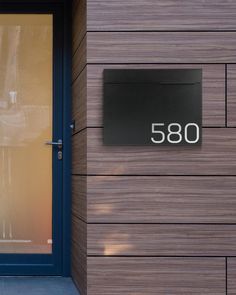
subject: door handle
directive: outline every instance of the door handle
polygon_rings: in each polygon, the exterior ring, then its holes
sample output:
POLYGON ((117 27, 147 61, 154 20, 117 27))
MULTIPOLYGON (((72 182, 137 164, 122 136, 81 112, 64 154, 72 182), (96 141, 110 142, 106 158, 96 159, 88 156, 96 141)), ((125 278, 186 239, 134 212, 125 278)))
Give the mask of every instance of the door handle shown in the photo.
POLYGON ((60 138, 57 142, 51 141, 46 141, 45 144, 47 145, 56 146, 60 149, 62 149, 63 145, 63 142, 60 138))

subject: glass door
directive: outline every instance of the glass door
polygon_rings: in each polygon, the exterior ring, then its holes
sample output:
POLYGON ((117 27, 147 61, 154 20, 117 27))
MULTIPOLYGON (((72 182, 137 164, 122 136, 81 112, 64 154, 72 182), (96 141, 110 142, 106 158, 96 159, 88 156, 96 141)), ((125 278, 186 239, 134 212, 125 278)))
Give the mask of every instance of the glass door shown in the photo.
POLYGON ((0 13, 0 274, 59 274, 61 267, 61 229, 60 225, 62 181, 62 163, 63 153, 62 130, 62 101, 61 63, 61 49, 58 44, 60 38, 57 38, 56 23, 57 16, 55 12, 37 11, 31 13, 27 11, 26 13, 0 13))

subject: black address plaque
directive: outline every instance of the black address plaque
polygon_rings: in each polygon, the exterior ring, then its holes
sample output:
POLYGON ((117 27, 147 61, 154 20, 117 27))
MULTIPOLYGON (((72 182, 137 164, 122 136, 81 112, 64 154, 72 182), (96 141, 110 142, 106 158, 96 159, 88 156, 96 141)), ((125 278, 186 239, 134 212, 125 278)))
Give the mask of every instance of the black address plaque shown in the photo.
POLYGON ((103 110, 104 136, 104 144, 110 145, 200 145, 202 138, 202 69, 169 69, 143 70, 104 70, 104 106, 103 110))

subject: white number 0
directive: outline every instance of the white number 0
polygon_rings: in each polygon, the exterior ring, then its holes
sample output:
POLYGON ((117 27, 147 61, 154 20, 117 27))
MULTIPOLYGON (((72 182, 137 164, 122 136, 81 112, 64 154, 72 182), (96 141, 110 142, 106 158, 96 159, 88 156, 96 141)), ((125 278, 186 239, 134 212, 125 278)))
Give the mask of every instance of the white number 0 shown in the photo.
POLYGON ((199 126, 197 124, 193 123, 190 123, 186 125, 185 128, 185 138, 186 142, 193 144, 191 143, 197 143, 199 140, 199 132, 200 134, 199 130, 199 126), (196 128, 196 139, 191 141, 191 140, 188 139, 188 128, 191 126, 196 128))

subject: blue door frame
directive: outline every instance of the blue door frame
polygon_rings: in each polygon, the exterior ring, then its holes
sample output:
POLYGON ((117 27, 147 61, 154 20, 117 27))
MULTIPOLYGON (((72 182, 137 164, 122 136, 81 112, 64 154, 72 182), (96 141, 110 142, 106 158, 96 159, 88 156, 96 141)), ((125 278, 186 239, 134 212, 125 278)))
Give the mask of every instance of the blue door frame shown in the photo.
POLYGON ((54 76, 53 85, 53 139, 56 140, 62 137, 63 141, 63 161, 58 161, 56 149, 53 155, 53 232, 53 248, 52 255, 46 254, 0 254, 0 275, 55 275, 70 276, 70 239, 71 235, 70 231, 71 223, 71 185, 70 181, 71 169, 71 146, 70 142, 71 134, 70 126, 71 120, 71 48, 70 17, 70 1, 64 1, 60 0, 47 2, 47 1, 15 1, 8 0, 0 3, 0 13, 13 14, 23 14, 32 13, 37 14, 48 13, 53 14, 53 72, 54 76))

